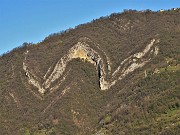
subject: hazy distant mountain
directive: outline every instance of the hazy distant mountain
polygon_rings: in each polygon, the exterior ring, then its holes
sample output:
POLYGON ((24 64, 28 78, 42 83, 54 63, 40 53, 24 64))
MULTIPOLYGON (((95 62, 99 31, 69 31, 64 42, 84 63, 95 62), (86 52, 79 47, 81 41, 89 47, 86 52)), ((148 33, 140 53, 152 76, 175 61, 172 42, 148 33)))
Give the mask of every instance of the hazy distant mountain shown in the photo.
POLYGON ((119 14, 115 14, 95 20, 89 23, 77 26, 75 29, 71 29, 48 36, 45 40, 37 44, 32 44, 24 43, 23 45, 0 57, 0 135, 98 135, 151 134, 174 135, 180 133, 180 31, 180 9, 171 9, 173 10, 153 12, 149 10, 143 11, 139 11, 127 10, 119 14))

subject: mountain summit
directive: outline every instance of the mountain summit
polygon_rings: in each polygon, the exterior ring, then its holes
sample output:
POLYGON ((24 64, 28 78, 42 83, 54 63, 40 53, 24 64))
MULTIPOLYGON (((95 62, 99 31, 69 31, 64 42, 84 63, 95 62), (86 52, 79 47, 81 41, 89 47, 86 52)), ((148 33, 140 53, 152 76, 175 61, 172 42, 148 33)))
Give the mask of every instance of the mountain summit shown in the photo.
POLYGON ((172 135, 180 132, 180 51, 180 9, 171 9, 173 10, 153 12, 149 10, 143 11, 127 10, 122 13, 114 13, 109 16, 96 19, 89 23, 80 25, 73 29, 69 29, 59 33, 52 34, 39 43, 35 44, 25 43, 23 45, 0 57, 0 134, 5 135, 107 135, 140 134, 168 134, 172 135))

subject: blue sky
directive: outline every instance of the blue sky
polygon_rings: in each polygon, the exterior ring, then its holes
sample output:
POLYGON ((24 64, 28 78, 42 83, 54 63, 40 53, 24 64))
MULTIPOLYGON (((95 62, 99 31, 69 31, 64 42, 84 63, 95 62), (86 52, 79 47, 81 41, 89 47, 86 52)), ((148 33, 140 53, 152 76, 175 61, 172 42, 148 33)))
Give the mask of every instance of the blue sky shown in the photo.
POLYGON ((180 7, 180 0, 0 0, 0 54, 4 53, 11 50, 16 47, 20 46, 23 42, 29 42, 36 43, 41 41, 47 36, 52 33, 55 33, 68 28, 76 26, 76 25, 85 23, 102 16, 108 15, 114 12, 121 12, 125 9, 133 9, 140 10, 149 9, 153 10, 164 9, 170 9, 174 7, 180 7))

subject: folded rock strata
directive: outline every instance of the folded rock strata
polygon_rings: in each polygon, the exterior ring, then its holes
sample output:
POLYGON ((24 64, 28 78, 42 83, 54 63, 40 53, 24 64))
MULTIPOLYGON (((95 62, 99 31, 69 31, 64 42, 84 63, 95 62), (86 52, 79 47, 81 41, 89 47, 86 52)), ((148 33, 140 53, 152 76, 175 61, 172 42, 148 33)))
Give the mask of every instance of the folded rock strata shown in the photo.
POLYGON ((37 76, 32 73, 27 64, 27 58, 26 58, 29 51, 25 52, 25 58, 23 64, 23 68, 29 84, 32 85, 38 89, 39 93, 43 95, 47 90, 48 89, 52 91, 53 91, 59 88, 61 83, 62 82, 66 80, 66 75, 64 75, 65 70, 68 63, 69 62, 73 59, 79 58, 84 61, 87 61, 91 63, 95 66, 98 73, 99 82, 99 86, 101 90, 106 90, 116 84, 116 82, 122 79, 135 70, 142 67, 154 57, 158 54, 159 50, 157 44, 160 40, 152 39, 150 42, 142 51, 134 54, 123 60, 114 72, 111 71, 110 59, 108 58, 105 52, 101 50, 101 53, 102 51, 105 58, 106 59, 103 59, 102 54, 98 53, 100 50, 99 45, 94 43, 94 45, 96 45, 97 50, 93 49, 88 43, 89 41, 93 42, 91 40, 87 38, 83 38, 76 44, 71 48, 69 50, 56 64, 53 70, 49 70, 53 68, 51 67, 50 66, 47 72, 44 76, 44 81, 45 82, 41 83, 35 78, 39 78, 37 76), (52 87, 52 83, 59 79, 60 77, 61 79, 57 85, 53 86, 52 87), (107 80, 107 75, 111 76, 109 80, 107 80), (48 73, 51 72, 50 74, 48 73))

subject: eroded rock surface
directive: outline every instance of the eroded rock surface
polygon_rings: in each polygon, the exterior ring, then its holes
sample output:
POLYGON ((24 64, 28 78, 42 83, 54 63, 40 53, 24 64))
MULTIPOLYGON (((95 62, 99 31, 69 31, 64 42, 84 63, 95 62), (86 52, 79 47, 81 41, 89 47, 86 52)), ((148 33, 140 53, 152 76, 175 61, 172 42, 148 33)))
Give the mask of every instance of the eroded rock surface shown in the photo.
POLYGON ((98 52, 100 51, 98 45, 96 46, 97 50, 95 50, 85 41, 89 41, 91 40, 87 38, 83 38, 76 44, 71 48, 69 50, 62 58, 60 58, 53 69, 54 70, 49 70, 53 68, 51 67, 50 66, 47 72, 44 76, 43 79, 44 79, 43 83, 40 83, 37 78, 39 78, 37 76, 32 73, 34 72, 30 70, 27 64, 27 59, 26 57, 29 51, 28 50, 25 54, 25 58, 23 64, 23 68, 29 84, 30 84, 37 88, 39 92, 43 95, 47 90, 53 91, 59 88, 60 87, 62 82, 66 80, 66 75, 69 73, 64 73, 67 65, 70 60, 74 59, 79 58, 84 61, 87 61, 93 64, 98 72, 99 84, 101 90, 106 90, 116 84, 116 82, 122 79, 129 74, 135 70, 142 67, 158 54, 159 50, 157 44, 160 40, 152 39, 146 46, 142 51, 134 54, 123 60, 114 72, 111 71, 110 59, 108 58, 104 51, 101 51, 106 59, 102 59, 104 58, 98 52), (61 79, 59 83, 54 86, 53 87, 52 83, 59 79, 60 77, 61 79), (107 75, 111 76, 109 80, 107 80, 107 75), (105 72, 108 71, 108 73, 105 72))

